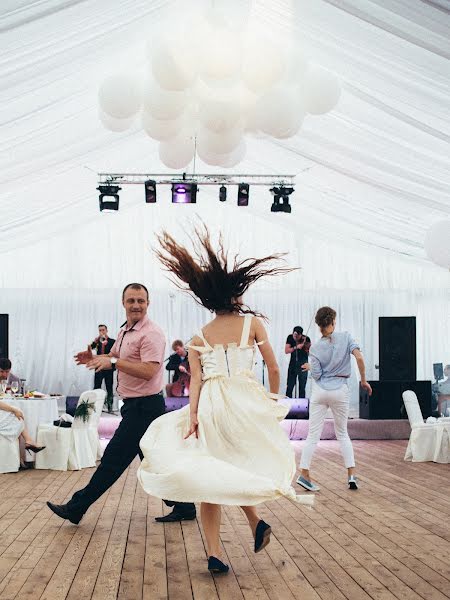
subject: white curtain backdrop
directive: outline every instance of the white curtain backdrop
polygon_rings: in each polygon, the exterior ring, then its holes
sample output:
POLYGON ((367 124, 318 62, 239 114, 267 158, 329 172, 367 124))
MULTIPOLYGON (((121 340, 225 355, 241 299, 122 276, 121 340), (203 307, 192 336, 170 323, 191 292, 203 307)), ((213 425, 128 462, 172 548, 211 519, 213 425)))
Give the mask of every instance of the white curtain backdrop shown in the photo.
MULTIPOLYGON (((76 394, 92 386, 93 374, 75 365, 72 356, 96 336, 98 323, 106 323, 113 338, 124 319, 124 313, 120 301, 121 289, 78 290, 32 289, 4 290, 0 297, 0 312, 10 312, 10 356, 15 374, 27 379, 28 384, 35 388, 52 393, 76 394)), ((259 290, 248 294, 246 301, 269 317, 268 332, 282 370, 282 391, 285 383, 288 358, 284 353, 285 339, 295 325, 302 325, 314 342, 318 337, 318 329, 311 322, 317 308, 323 305, 330 305, 338 311, 338 328, 350 331, 361 343, 367 366, 368 379, 378 379, 378 320, 378 316, 417 316, 417 375, 419 379, 433 379, 432 362, 450 362, 450 300, 447 293, 428 292, 319 290, 303 292, 298 289, 287 288, 283 290, 259 290)), ((176 337, 188 341, 209 318, 209 313, 184 294, 175 290, 154 291, 151 295, 150 317, 161 325, 167 336, 167 356, 170 352, 169 345, 176 337)), ((255 372, 262 379, 262 364, 260 360, 255 372)))

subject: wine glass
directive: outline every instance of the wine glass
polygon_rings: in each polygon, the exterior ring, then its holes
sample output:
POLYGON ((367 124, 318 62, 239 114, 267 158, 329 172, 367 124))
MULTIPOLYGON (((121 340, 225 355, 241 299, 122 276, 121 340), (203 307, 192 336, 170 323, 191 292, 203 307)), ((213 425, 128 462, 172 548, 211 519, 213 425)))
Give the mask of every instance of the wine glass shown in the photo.
POLYGON ((19 387, 19 383, 17 380, 13 380, 11 383, 11 391, 14 396, 18 391, 19 387))
POLYGON ((7 381, 6 379, 2 379, 0 383, 0 387, 1 389, 3 394, 5 394, 7 387, 7 381))

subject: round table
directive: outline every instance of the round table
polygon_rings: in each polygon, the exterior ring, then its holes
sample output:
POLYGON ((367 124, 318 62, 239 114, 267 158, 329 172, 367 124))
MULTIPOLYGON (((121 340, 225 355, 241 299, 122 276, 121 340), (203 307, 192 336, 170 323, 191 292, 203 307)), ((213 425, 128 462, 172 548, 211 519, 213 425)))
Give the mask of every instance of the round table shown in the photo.
MULTIPOLYGON (((25 425, 31 437, 36 441, 38 426, 42 423, 51 423, 59 418, 58 407, 58 402, 56 397, 37 398, 23 398, 1 397, 2 401, 18 408, 23 412, 25 425)), ((35 457, 34 453, 27 452, 26 461, 34 462, 35 457)))

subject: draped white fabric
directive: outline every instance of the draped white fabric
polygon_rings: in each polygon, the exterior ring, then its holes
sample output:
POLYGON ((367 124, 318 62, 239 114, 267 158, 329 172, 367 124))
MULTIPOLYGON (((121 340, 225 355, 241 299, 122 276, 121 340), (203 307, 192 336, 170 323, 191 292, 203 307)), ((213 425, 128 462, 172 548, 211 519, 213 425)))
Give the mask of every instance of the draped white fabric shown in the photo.
MULTIPOLYGON (((449 361, 450 273, 431 264, 425 257, 423 242, 428 226, 450 215, 449 110, 450 74, 449 13, 441 0, 325 0, 217 1, 215 5, 238 5, 242 13, 287 43, 290 34, 302 43, 309 58, 337 73, 343 81, 343 93, 337 108, 323 117, 307 118, 299 135, 277 143, 264 138, 248 138, 248 155, 238 170, 243 173, 297 173, 292 215, 270 213, 271 196, 265 188, 250 187, 250 207, 235 207, 235 188, 229 189, 229 201, 219 204, 217 188, 201 188, 196 206, 171 206, 168 188, 158 188, 158 204, 145 206, 142 185, 122 188, 118 215, 99 214, 96 171, 162 172, 155 145, 138 126, 122 134, 106 132, 96 115, 98 82, 117 68, 143 65, 146 41, 154 34, 166 8, 175 4, 167 0, 38 0, 8 0, 0 3, 1 58, 0 63, 0 137, 1 161, 0 250, 2 254, 0 311, 11 314, 11 355, 15 369, 39 388, 68 394, 91 387, 91 376, 73 365, 71 355, 91 339, 99 322, 107 321, 113 333, 121 322, 120 289, 130 280, 141 280, 151 287, 153 299, 152 314, 171 338, 190 336, 206 317, 194 303, 174 292, 151 254, 155 231, 165 226, 183 239, 186 226, 199 214, 215 233, 220 228, 233 251, 239 250, 243 256, 288 251, 288 263, 302 270, 261 284, 252 297, 271 319, 270 331, 280 359, 286 364, 283 351, 285 337, 295 323, 306 327, 316 307, 328 303, 340 311, 340 325, 362 340, 370 377, 376 377, 377 349, 377 318, 381 315, 416 315, 418 320, 418 378, 431 377, 432 362, 449 361)), ((197 159, 196 172, 214 172, 197 159)))
MULTIPOLYGON (((120 302, 120 289, 87 290, 28 290, 4 290, 0 297, 0 312, 10 311, 10 327, 13 332, 10 355, 15 373, 25 378, 31 386, 53 393, 75 394, 92 387, 93 374, 82 367, 77 367, 72 359, 75 352, 85 347, 95 334, 97 324, 106 322, 113 338, 123 320, 123 309, 120 302)), ((335 307, 338 312, 338 328, 352 332, 361 343, 367 365, 368 379, 378 379, 378 371, 374 368, 378 361, 378 316, 417 315, 418 379, 433 379, 432 364, 448 358, 450 334, 449 302, 442 292, 370 291, 323 290, 300 292, 295 287, 284 290, 259 290, 248 294, 247 302, 270 317, 267 329, 282 370, 282 388, 285 382, 288 358, 284 353, 285 340, 294 325, 301 324, 308 330, 313 341, 318 337, 317 327, 310 322, 318 306, 328 304, 335 307)), ((187 342, 208 319, 209 313, 181 293, 167 290, 152 293, 149 315, 166 331, 168 343, 179 337, 187 342)), ((262 361, 255 368, 258 378, 262 380, 262 361)))

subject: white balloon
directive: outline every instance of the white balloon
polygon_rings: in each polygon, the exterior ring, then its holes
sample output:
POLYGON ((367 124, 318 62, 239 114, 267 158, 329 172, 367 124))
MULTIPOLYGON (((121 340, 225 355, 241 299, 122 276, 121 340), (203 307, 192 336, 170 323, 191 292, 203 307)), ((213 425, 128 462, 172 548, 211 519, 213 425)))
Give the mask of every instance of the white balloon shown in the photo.
POLYGON ((226 80, 235 77, 239 72, 241 65, 241 44, 240 39, 234 31, 224 27, 218 27, 211 30, 206 40, 201 59, 201 66, 200 73, 201 77, 207 80, 226 80))
POLYGON ((319 115, 330 111, 336 106, 339 100, 341 92, 341 87, 340 82, 336 75, 321 67, 316 66, 312 66, 307 69, 302 86, 304 88, 303 99, 306 111, 311 114, 319 115))
POLYGON ((198 57, 195 49, 193 45, 186 42, 186 37, 183 31, 178 34, 167 36, 156 42, 156 46, 150 46, 152 71, 156 81, 162 88, 171 91, 179 91, 184 90, 192 85, 195 81, 197 77, 197 69, 198 57))
POLYGON ((435 264, 450 270, 450 220, 445 220, 434 223, 428 230, 425 239, 425 249, 428 256, 435 264))
POLYGON ((135 115, 141 107, 142 103, 142 86, 139 80, 128 74, 116 74, 105 79, 100 86, 98 94, 98 98, 101 110, 107 115, 117 119, 126 119, 135 115))
POLYGON ((155 82, 149 81, 145 86, 143 99, 144 105, 144 109, 152 115, 156 119, 164 120, 178 118, 183 112, 188 102, 189 98, 188 94, 184 91, 169 91, 161 89, 155 82))
POLYGON ((230 129, 237 125, 239 122, 241 112, 238 103, 225 98, 224 99, 216 98, 209 98, 199 103, 199 120, 204 126, 214 132, 219 133, 230 129))
POLYGON ((126 131, 130 127, 133 122, 135 118, 134 116, 124 119, 117 119, 108 115, 104 114, 99 108, 99 118, 104 127, 109 130, 115 132, 121 132, 126 131))
POLYGON ((287 66, 286 75, 287 80, 293 83, 302 81, 305 76, 308 69, 309 64, 304 49, 297 45, 293 45, 290 49, 288 53, 288 62, 287 66))
POLYGON ((247 149, 245 140, 243 138, 235 150, 227 155, 223 160, 218 163, 220 167, 221 166, 228 168, 234 167, 242 161, 245 157, 247 149))
POLYGON ((241 140, 243 132, 243 128, 239 126, 218 134, 203 127, 200 128, 197 135, 197 145, 203 148, 208 152, 223 154, 232 152, 239 144, 241 140))
POLYGON ((206 164, 213 166, 218 166, 220 161, 221 155, 215 153, 209 150, 208 148, 201 144, 197 144, 196 152, 198 157, 206 164))
POLYGON ((304 109, 297 95, 295 88, 289 87, 279 87, 262 96, 255 106, 256 115, 255 124, 265 133, 277 138, 282 139, 296 134, 299 130, 302 124, 304 117, 304 109))
POLYGON ((186 167, 192 160, 194 156, 194 140, 182 134, 167 141, 161 142, 159 148, 159 156, 164 165, 173 169, 178 169, 186 167))
POLYGON ((180 117, 177 119, 168 119, 162 120, 156 119, 146 111, 143 111, 142 116, 142 127, 149 137, 159 141, 164 141, 174 137, 181 131, 183 130, 184 118, 180 117))
POLYGON ((242 67, 242 77, 245 84, 248 88, 256 93, 261 93, 267 90, 282 78, 286 70, 286 61, 284 53, 281 47, 267 38, 255 35, 249 35, 245 43, 242 67))

